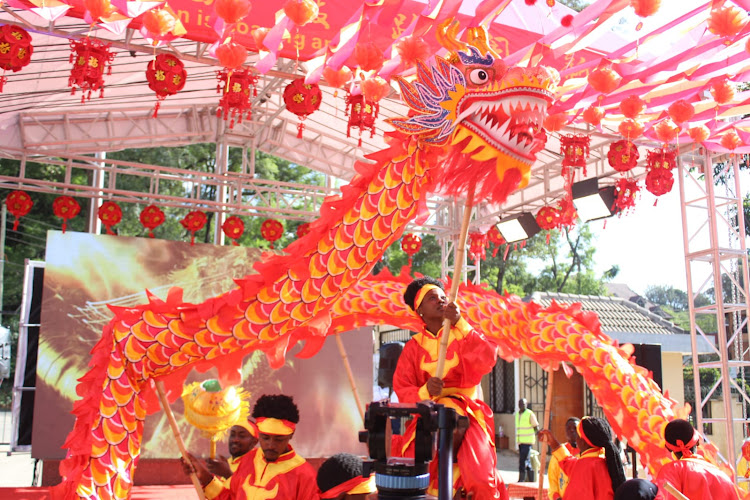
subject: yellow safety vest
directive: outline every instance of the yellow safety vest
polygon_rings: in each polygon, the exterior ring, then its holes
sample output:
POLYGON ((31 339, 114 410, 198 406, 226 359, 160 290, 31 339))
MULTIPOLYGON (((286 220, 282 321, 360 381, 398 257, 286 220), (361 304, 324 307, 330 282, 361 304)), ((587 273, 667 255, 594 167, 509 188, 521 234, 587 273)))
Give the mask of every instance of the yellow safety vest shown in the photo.
POLYGON ((536 432, 531 424, 531 415, 534 413, 528 408, 521 414, 516 413, 516 431, 517 443, 522 444, 535 444, 535 440, 536 432))

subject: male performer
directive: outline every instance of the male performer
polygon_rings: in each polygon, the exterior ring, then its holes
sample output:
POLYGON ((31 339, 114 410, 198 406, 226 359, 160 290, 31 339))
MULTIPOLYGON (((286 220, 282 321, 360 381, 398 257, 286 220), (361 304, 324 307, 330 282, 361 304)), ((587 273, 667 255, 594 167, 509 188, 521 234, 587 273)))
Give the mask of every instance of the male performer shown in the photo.
POLYGON ((691 500, 738 500, 739 496, 736 487, 730 478, 716 466, 695 453, 701 436, 687 420, 675 419, 668 423, 664 428, 665 446, 676 457, 675 461, 662 466, 654 482, 658 488, 657 500, 671 500, 675 497, 666 491, 665 484, 668 482, 691 500))
MULTIPOLYGON (((454 408, 460 414, 468 417, 469 425, 456 454, 459 475, 454 473, 454 490, 461 487, 476 500, 507 499, 507 492, 496 469, 497 460, 494 439, 493 412, 485 403, 477 398, 477 387, 483 375, 491 371, 496 361, 497 347, 480 333, 473 329, 461 316, 458 306, 454 303, 448 303, 442 283, 432 278, 423 277, 409 284, 404 294, 405 303, 417 313, 423 324, 421 330, 407 342, 399 359, 393 379, 393 386, 401 403, 414 403, 429 400, 454 408), (443 374, 435 374, 438 357, 443 319, 450 320, 451 327, 443 374)), ((431 485, 437 484, 437 478, 431 477, 431 485)), ((435 493, 429 488, 428 493, 435 493)))
POLYGON ((321 464, 317 474, 317 484, 320 491, 320 500, 375 500, 377 496, 374 474, 363 478, 363 459, 355 455, 347 453, 339 453, 331 457, 321 464))
MULTIPOLYGON (((550 500, 558 500, 562 498, 568 481, 568 477, 564 473, 561 468, 557 457, 553 455, 549 463, 548 473, 549 487, 548 494, 550 500)), ((579 451, 577 447, 577 428, 580 418, 572 417, 566 421, 565 431, 566 437, 568 441, 561 445, 566 447, 571 455, 578 455, 579 451)))
POLYGON ((212 476, 206 467, 198 460, 191 456, 191 464, 204 488, 207 499, 232 500, 319 500, 315 470, 305 459, 296 454, 290 444, 296 425, 299 421, 299 411, 292 398, 285 395, 264 395, 259 398, 254 407, 252 415, 258 428, 260 448, 253 449, 242 459, 236 472, 228 479, 222 482, 212 476))
POLYGON ((538 429, 538 422, 533 411, 528 408, 526 399, 523 398, 518 401, 518 411, 515 418, 516 430, 516 440, 519 451, 519 478, 518 482, 534 481, 534 475, 529 458, 531 449, 535 442, 538 429))
POLYGON ((243 417, 234 425, 230 429, 228 441, 228 449, 231 457, 228 460, 220 454, 217 459, 207 459, 207 467, 212 474, 219 477, 228 478, 236 471, 239 466, 241 459, 252 449, 258 444, 258 431, 257 427, 253 421, 243 417))

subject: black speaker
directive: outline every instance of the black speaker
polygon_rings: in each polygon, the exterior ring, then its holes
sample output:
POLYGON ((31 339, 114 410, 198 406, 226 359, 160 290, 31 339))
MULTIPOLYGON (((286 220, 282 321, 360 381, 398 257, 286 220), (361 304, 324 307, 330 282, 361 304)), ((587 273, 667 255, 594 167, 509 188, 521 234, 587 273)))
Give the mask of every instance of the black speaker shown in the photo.
POLYGON ((652 372, 652 378, 659 386, 663 391, 662 378, 661 346, 656 344, 634 344, 634 354, 636 364, 652 372))
POLYGON ((393 375, 395 371, 397 363, 403 349, 403 345, 399 342, 392 342, 381 345, 379 351, 378 386, 382 388, 392 388, 393 384, 393 375))

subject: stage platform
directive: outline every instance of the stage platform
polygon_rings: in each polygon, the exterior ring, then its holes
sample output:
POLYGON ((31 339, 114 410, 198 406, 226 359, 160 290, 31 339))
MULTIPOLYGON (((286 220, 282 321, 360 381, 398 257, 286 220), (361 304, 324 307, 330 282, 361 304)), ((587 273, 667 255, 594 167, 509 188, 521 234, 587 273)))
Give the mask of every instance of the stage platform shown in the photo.
MULTIPOLYGON (((192 498, 198 498, 193 485, 172 485, 170 486, 134 486, 132 491, 131 500, 188 500, 192 498)), ((45 487, 20 487, 18 488, 0 488, 0 499, 29 500, 50 500, 49 488, 45 487)))

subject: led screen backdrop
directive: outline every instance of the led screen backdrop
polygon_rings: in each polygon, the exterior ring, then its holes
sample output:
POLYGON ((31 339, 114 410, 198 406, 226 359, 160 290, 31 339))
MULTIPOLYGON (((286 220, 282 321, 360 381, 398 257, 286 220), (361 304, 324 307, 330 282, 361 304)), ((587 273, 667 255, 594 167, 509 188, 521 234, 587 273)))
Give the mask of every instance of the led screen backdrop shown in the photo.
MULTIPOLYGON (((183 287, 185 302, 197 303, 229 290, 234 286, 233 279, 254 272, 251 265, 260 258, 261 250, 250 248, 187 243, 154 239, 49 231, 47 241, 33 428, 32 457, 44 459, 62 459, 65 452, 61 447, 74 422, 71 413, 77 381, 87 370, 89 354, 111 316, 106 304, 126 307, 147 302, 145 289, 165 300, 171 286, 183 287)), ((344 451, 363 454, 367 451, 356 439, 362 425, 343 363, 334 339, 329 338, 319 353, 309 360, 292 357, 299 347, 292 350, 285 365, 276 371, 270 369, 264 354, 256 352, 246 356, 243 368, 243 387, 252 394, 251 406, 259 395, 283 393, 293 396, 300 409, 301 419, 293 440, 294 448, 304 457, 321 457, 344 451)), ((372 398, 372 334, 370 328, 341 334, 363 402, 372 398)), ((142 452, 143 458, 175 458, 180 456, 162 411, 146 418, 142 452)), ((204 456, 208 454, 209 442, 184 420, 182 400, 171 404, 189 450, 204 456)), ((185 383, 217 377, 215 369, 205 373, 191 372, 185 383)), ((227 455, 225 442, 218 446, 219 453, 227 455)))

